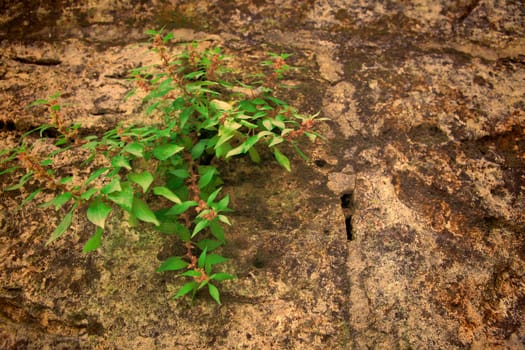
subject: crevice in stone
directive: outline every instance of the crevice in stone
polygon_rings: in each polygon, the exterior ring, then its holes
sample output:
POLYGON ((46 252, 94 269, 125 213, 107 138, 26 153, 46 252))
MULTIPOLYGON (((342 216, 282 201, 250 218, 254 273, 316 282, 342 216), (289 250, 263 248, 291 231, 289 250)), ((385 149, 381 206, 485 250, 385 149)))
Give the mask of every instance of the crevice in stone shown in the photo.
POLYGON ((348 192, 343 194, 340 198, 344 216, 346 231, 347 241, 354 241, 355 237, 353 230, 352 221, 352 217, 354 213, 354 203, 353 192, 348 192))

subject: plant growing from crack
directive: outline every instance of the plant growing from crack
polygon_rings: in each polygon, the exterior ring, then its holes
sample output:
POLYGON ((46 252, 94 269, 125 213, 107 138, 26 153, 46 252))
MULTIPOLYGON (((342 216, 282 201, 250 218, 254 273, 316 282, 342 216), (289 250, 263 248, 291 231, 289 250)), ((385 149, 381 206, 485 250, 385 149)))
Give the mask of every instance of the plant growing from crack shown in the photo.
POLYGON ((261 159, 257 149, 264 146, 270 149, 278 163, 287 170, 291 170, 289 159, 281 150, 285 144, 291 145, 301 157, 307 159, 296 143, 302 135, 314 142, 319 135, 311 129, 320 118, 301 114, 286 102, 274 96, 285 73, 292 69, 285 61, 288 55, 271 54, 262 64, 270 72, 256 76, 256 81, 249 84, 240 83, 224 64, 229 58, 217 47, 201 50, 196 43, 186 45, 181 53, 171 56, 167 45, 173 34, 148 30, 153 51, 157 52, 160 64, 133 69, 130 76, 136 86, 130 95, 140 89, 146 95, 144 99, 148 106, 144 113, 155 122, 128 126, 119 125, 100 136, 89 134, 80 125, 68 122, 63 114, 58 94, 31 104, 47 107, 49 122, 21 136, 19 147, 0 152, 1 174, 12 174, 18 181, 3 191, 19 190, 23 187, 35 189, 22 201, 22 205, 44 193, 52 193, 52 198, 41 205, 66 213, 45 244, 50 244, 64 234, 72 224, 74 216, 84 212, 87 218, 96 228, 82 250, 87 253, 100 247, 108 217, 117 209, 121 209, 134 227, 140 222, 150 223, 161 233, 177 236, 185 250, 185 255, 168 257, 158 268, 158 272, 175 271, 188 279, 173 297, 178 298, 189 294, 193 299, 199 290, 206 288, 213 299, 220 304, 220 294, 215 283, 236 278, 215 268, 227 259, 214 251, 226 243, 224 225, 231 225, 228 215, 229 195, 222 195, 221 178, 215 162, 246 154, 257 164, 261 159), (90 169, 86 176, 64 175, 57 163, 58 157, 73 153, 83 157, 79 167, 90 169), (51 139, 53 151, 43 154, 34 147, 36 140, 51 139))

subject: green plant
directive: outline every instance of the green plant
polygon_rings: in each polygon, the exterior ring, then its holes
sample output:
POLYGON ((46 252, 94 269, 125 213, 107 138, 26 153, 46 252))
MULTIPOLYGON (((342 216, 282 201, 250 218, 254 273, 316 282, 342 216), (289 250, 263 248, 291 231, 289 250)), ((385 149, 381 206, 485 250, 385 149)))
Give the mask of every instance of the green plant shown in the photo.
POLYGON ((25 187, 35 189, 22 201, 22 205, 44 193, 53 193, 53 198, 41 205, 66 213, 45 244, 50 244, 66 232, 81 209, 86 208, 86 217, 96 228, 82 250, 87 253, 100 247, 108 217, 119 207, 133 226, 141 221, 152 224, 161 233, 177 236, 186 251, 185 255, 169 257, 156 271, 176 271, 189 279, 173 297, 177 298, 189 294, 194 297, 196 292, 206 287, 213 300, 220 304, 220 294, 214 283, 235 278, 230 274, 216 270, 216 266, 228 260, 215 250, 226 243, 224 225, 231 225, 227 215, 229 211, 229 195, 222 195, 221 180, 216 162, 246 153, 254 163, 261 161, 258 149, 263 146, 270 149, 278 163, 287 170, 291 171, 290 160, 281 150, 286 143, 290 145, 306 160, 296 141, 303 135, 314 141, 319 135, 311 130, 319 118, 300 114, 286 102, 274 96, 280 87, 279 80, 292 69, 285 61, 288 55, 270 54, 268 59, 262 63, 265 74, 247 76, 249 83, 241 83, 238 76, 225 66, 230 59, 218 47, 200 49, 197 43, 185 45, 182 52, 171 57, 167 45, 173 35, 149 30, 151 45, 160 58, 160 64, 134 69, 129 77, 137 85, 130 95, 142 89, 147 107, 144 112, 151 122, 140 125, 120 125, 99 136, 87 133, 80 125, 67 122, 56 95, 33 102, 31 106, 45 106, 50 116, 50 122, 22 135, 19 147, 1 152, 2 174, 15 175, 19 182, 3 189, 10 192, 25 187), (66 154, 73 154, 80 159, 76 166, 90 170, 86 175, 64 175, 56 160, 66 154), (35 140, 47 141, 52 150, 45 155, 36 151, 35 140))

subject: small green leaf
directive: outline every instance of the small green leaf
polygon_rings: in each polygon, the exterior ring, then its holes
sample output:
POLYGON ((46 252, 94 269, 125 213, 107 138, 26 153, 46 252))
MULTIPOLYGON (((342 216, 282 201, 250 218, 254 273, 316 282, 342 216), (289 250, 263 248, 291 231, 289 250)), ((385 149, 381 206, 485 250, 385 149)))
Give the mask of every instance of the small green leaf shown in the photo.
POLYGON ((289 159, 276 148, 274 148, 274 155, 278 163, 288 171, 290 172, 291 170, 290 163, 289 159))
POLYGON ((53 159, 47 158, 49 159, 45 159, 40 162, 40 165, 45 166, 52 165, 53 163, 53 159))
POLYGON ((144 148, 142 144, 135 142, 133 142, 128 144, 123 148, 123 152, 126 152, 131 154, 137 157, 143 157, 144 148))
POLYGON ((25 198, 20 205, 21 206, 23 206, 29 202, 37 196, 42 190, 43 189, 38 189, 34 191, 25 198))
POLYGON ((208 196, 207 200, 206 200, 208 205, 211 205, 217 196, 218 194, 222 189, 222 187, 221 187, 217 189, 212 193, 208 196))
POLYGON ((89 204, 87 211, 87 216, 88 220, 100 228, 104 228, 106 219, 112 210, 110 206, 106 205, 100 198, 98 198, 89 204))
POLYGON ((297 145, 294 141, 293 144, 293 145, 296 152, 302 158, 306 161, 308 162, 310 160, 302 151, 297 145))
POLYGON ((185 272, 179 275, 189 277, 200 277, 202 275, 201 272, 193 270, 189 270, 185 272))
POLYGON ((267 103, 264 99, 260 98, 256 98, 251 101, 253 104, 258 105, 267 104, 267 103))
POLYGON ((30 180, 33 175, 33 173, 34 172, 30 171, 24 175, 19 179, 19 183, 15 185, 8 187, 3 190, 7 191, 10 191, 17 190, 25 185, 26 182, 30 180))
POLYGON ((219 221, 220 221, 230 226, 232 225, 229 219, 224 215, 218 215, 218 217, 219 221))
POLYGON ((237 155, 244 153, 244 144, 242 144, 232 149, 228 152, 226 153, 225 158, 229 158, 234 156, 237 155))
POLYGON ((273 121, 272 119, 272 124, 278 128, 281 129, 285 129, 286 127, 284 122, 280 120, 274 119, 273 121))
POLYGON ((185 201, 170 208, 166 213, 166 215, 179 215, 183 213, 191 207, 196 205, 197 207, 198 203, 194 201, 185 201))
POLYGON ((194 111, 195 111, 193 107, 192 108, 191 106, 186 108, 180 113, 179 117, 180 123, 180 129, 183 129, 185 125, 194 111))
POLYGON ((158 146, 153 149, 153 154, 157 159, 161 160, 165 160, 184 149, 184 148, 185 147, 174 144, 165 144, 158 146))
POLYGON ((191 237, 193 238, 194 236, 205 228, 209 226, 209 221, 207 220, 200 220, 196 225, 192 233, 191 237))
POLYGON ((235 136, 235 135, 234 131, 229 130, 225 129, 227 128, 221 127, 219 131, 219 138, 216 143, 214 147, 216 149, 235 136))
POLYGON ((229 260, 230 259, 225 258, 220 255, 216 254, 208 254, 206 260, 206 264, 209 265, 213 265, 223 263, 229 260))
POLYGON ((105 185, 101 190, 101 193, 106 195, 117 191, 121 191, 122 187, 121 189, 120 179, 118 177, 114 177, 109 184, 105 185))
POLYGON ((221 305, 220 297, 220 293, 218 289, 213 285, 210 283, 209 282, 208 287, 209 293, 212 298, 220 305, 221 305))
POLYGON ((15 171, 21 167, 19 166, 15 166, 8 168, 4 170, 0 171, 0 175, 2 175, 14 172, 15 171))
POLYGON ((157 195, 162 196, 171 201, 177 204, 178 204, 182 203, 181 199, 169 189, 166 187, 162 186, 158 186, 153 189, 154 194, 157 195))
POLYGON ((207 249, 205 248, 200 255, 198 259, 198 266, 199 268, 203 268, 205 265, 207 253, 207 249))
POLYGON ((108 200, 109 199, 126 211, 130 212, 132 211, 134 194, 133 196, 133 190, 129 183, 125 182, 121 184, 121 191, 113 192, 107 195, 108 200))
POLYGON ((138 219, 144 222, 152 223, 153 224, 157 226, 161 224, 160 223, 153 212, 144 201, 136 197, 135 197, 133 201, 132 212, 133 215, 138 219))
POLYGON ((216 273, 210 276, 210 279, 218 281, 222 281, 236 278, 235 276, 230 274, 219 272, 220 273, 216 273))
POLYGON ((128 179, 137 184, 141 186, 143 192, 146 192, 153 181, 154 179, 152 174, 146 171, 145 172, 139 173, 131 173, 128 175, 128 179))
POLYGON ((272 147, 278 144, 283 142, 284 140, 284 138, 280 136, 277 136, 273 137, 268 146, 268 147, 272 147))
POLYGON ((51 243, 57 239, 71 226, 74 213, 74 212, 76 208, 76 204, 64 217, 62 220, 55 229, 48 240, 47 240, 45 245, 47 246, 51 243))
POLYGON ((199 166, 200 177, 198 183, 199 189, 203 189, 204 188, 210 183, 213 177, 216 172, 216 168, 210 166, 208 167, 201 166, 200 168, 199 166))
POLYGON ((94 171, 88 178, 84 184, 84 185, 88 185, 89 183, 93 181, 99 177, 109 169, 105 167, 104 167, 94 171))
POLYGON ((160 225, 155 227, 156 229, 162 233, 172 235, 172 234, 176 234, 177 230, 179 224, 175 222, 171 221, 161 221, 161 223, 160 225))
POLYGON ((131 170, 131 166, 127 158, 126 158, 122 156, 115 156, 111 159, 111 163, 113 167, 118 168, 125 168, 129 170, 131 170))
POLYGON ((96 250, 101 244, 101 242, 103 230, 102 228, 97 226, 96 229, 95 233, 90 237, 86 243, 83 248, 83 253, 87 253, 96 250))
POLYGON ((208 140, 201 140, 192 148, 191 153, 193 159, 196 159, 200 158, 205 149, 207 145, 208 140))
POLYGON ((215 156, 220 159, 221 158, 225 156, 232 148, 230 144, 227 142, 220 146, 215 148, 215 156))
POLYGON ((176 299, 181 297, 187 294, 192 291, 197 289, 198 285, 198 283, 194 281, 193 282, 189 282, 182 286, 180 290, 173 296, 173 299, 176 299))
POLYGON ((61 179, 60 180, 60 184, 66 184, 72 182, 73 178, 72 176, 68 176, 70 177, 65 177, 61 179))
POLYGON ((28 108, 30 108, 34 106, 39 105, 47 104, 50 102, 46 99, 38 99, 32 102, 32 103, 28 105, 28 108))
POLYGON ((227 195, 224 197, 217 203, 216 208, 217 211, 222 211, 226 209, 227 209, 229 202, 229 195, 227 195))
POLYGON ((181 224, 177 223, 176 233, 179 238, 184 242, 189 242, 191 238, 189 229, 185 226, 181 224))
POLYGON ((257 164, 259 164, 261 160, 260 156, 256 148, 253 147, 248 150, 249 156, 252 161, 257 164))
POLYGON ((65 192, 57 196, 50 201, 43 204, 40 206, 45 208, 51 206, 51 205, 55 206, 55 210, 58 210, 72 198, 72 196, 71 192, 65 192))
POLYGON ((179 257, 173 256, 165 260, 157 270, 156 269, 157 272, 168 271, 178 270, 186 268, 189 264, 189 263, 179 257))
POLYGON ((87 201, 99 190, 96 188, 90 188, 81 194, 80 198, 83 200, 87 201))
POLYGON ((265 129, 266 128, 267 130, 271 130, 273 129, 273 125, 270 119, 263 119, 262 123, 265 129))
POLYGON ((216 249, 224 244, 225 243, 209 239, 204 239, 196 243, 196 246, 200 249, 202 250, 207 249, 207 251, 211 251, 216 249))
POLYGON ((213 236, 221 242, 225 242, 225 234, 224 230, 221 225, 216 221, 218 220, 214 220, 210 222, 210 229, 213 236))
POLYGON ((167 171, 171 174, 179 178, 184 179, 188 177, 189 175, 189 174, 188 170, 181 168, 182 169, 169 170, 167 171))
POLYGON ((239 102, 239 109, 243 110, 247 112, 252 113, 257 112, 257 109, 255 105, 251 102, 247 100, 244 100, 239 102))
POLYGON ((165 43, 172 39, 174 35, 174 33, 175 32, 171 31, 169 33, 165 35, 162 39, 163 43, 165 43))

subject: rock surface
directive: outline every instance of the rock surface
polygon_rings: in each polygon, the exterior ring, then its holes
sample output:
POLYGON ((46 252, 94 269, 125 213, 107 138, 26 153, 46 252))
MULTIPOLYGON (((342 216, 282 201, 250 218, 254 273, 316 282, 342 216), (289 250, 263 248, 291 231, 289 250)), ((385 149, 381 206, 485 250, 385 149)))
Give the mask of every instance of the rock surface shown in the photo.
POLYGON ((84 221, 75 222, 74 232, 50 247, 43 246, 57 219, 56 214, 30 203, 20 211, 16 204, 24 197, 5 192, 0 193, 0 349, 177 349, 181 348, 266 349, 525 349, 525 5, 519 1, 303 1, 281 0, 270 3, 262 1, 91 1, 88 6, 69 2, 6 1, 0 7, 0 119, 2 148, 13 145, 16 135, 44 121, 42 111, 25 109, 28 103, 60 90, 69 105, 69 117, 98 131, 121 120, 140 121, 140 99, 123 100, 131 85, 123 79, 130 68, 155 60, 143 44, 143 30, 166 26, 182 41, 203 40, 223 45, 228 52, 247 59, 261 57, 265 51, 291 52, 294 65, 306 68, 292 82, 298 87, 292 97, 308 112, 320 111, 331 120, 320 127, 329 140, 312 148, 313 162, 305 165, 297 156, 292 174, 283 174, 273 162, 253 169, 242 160, 230 163, 222 169, 235 211, 225 254, 232 258, 227 267, 240 278, 222 285, 223 307, 202 296, 193 305, 168 299, 180 281, 154 272, 161 260, 170 255, 176 243, 151 231, 129 228, 116 217, 102 248, 87 256, 80 251, 92 228, 84 221))

